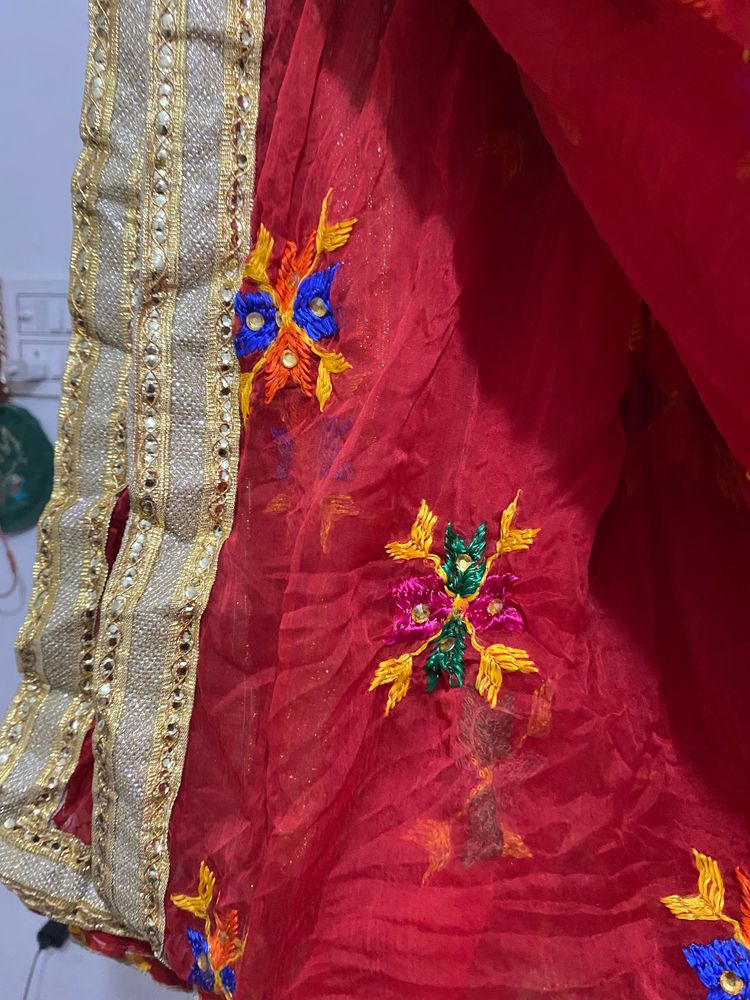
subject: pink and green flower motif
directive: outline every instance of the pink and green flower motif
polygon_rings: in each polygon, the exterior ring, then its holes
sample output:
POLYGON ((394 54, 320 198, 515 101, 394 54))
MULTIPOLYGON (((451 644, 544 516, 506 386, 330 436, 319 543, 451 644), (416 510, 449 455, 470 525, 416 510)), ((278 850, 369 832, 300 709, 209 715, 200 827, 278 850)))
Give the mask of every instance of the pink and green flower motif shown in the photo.
POLYGON ((396 611, 388 643, 412 640, 420 644, 411 651, 380 662, 370 686, 371 691, 382 685, 390 684, 385 711, 386 716, 406 695, 410 686, 415 658, 427 652, 424 668, 429 692, 433 692, 443 677, 450 687, 462 687, 465 679, 467 645, 479 653, 480 661, 475 683, 477 690, 495 708, 505 672, 532 673, 538 670, 525 651, 499 643, 485 645, 480 636, 494 629, 517 634, 524 631, 524 621, 520 610, 512 598, 512 589, 518 578, 508 571, 495 572, 497 561, 508 553, 529 548, 540 529, 521 529, 514 527, 518 495, 501 515, 499 537, 493 552, 487 556, 487 524, 482 523, 468 540, 447 523, 445 535, 445 553, 442 559, 432 551, 433 533, 437 519, 424 500, 406 542, 393 542, 386 546, 387 554, 396 561, 420 560, 430 564, 432 573, 412 576, 393 587, 396 611))
POLYGON ((750 1000, 750 877, 745 869, 738 867, 735 871, 741 898, 741 920, 737 920, 725 913, 725 887, 719 867, 713 859, 693 850, 694 859, 698 874, 697 894, 689 896, 676 895, 665 897, 661 901, 677 919, 692 921, 720 921, 733 930, 733 938, 719 938, 708 944, 692 944, 682 949, 688 963, 695 971, 706 990, 706 1000, 725 1000, 729 997, 750 1000))

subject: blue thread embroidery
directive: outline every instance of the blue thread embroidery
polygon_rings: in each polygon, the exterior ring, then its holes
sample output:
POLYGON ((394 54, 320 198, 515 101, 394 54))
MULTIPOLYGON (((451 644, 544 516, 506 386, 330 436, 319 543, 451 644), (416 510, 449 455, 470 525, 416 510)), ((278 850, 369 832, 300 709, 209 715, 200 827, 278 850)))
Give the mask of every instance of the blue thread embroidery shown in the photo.
POLYGON ((236 976, 234 970, 229 967, 225 967, 220 974, 221 983, 225 993, 231 997, 234 993, 236 986, 236 976))
POLYGON ((208 992, 212 992, 214 987, 214 973, 210 963, 207 938, 202 934, 194 929, 187 929, 186 933, 194 956, 194 962, 188 977, 188 983, 208 992))
POLYGON ((725 1000, 730 995, 746 1000, 750 997, 750 954, 743 946, 733 939, 716 939, 711 944, 705 945, 695 944, 682 949, 690 965, 697 973, 703 985, 708 988, 707 1000, 725 1000), (728 986, 735 992, 729 992, 724 986, 728 986))
POLYGON ((235 338, 236 349, 238 356, 242 357, 254 351, 264 350, 272 343, 278 332, 278 327, 276 319, 276 308, 270 295, 263 292, 252 292, 246 293, 238 292, 235 297, 234 308, 237 315, 241 320, 242 324, 235 338), (246 322, 248 315, 258 313, 264 321, 263 325, 257 330, 248 328, 246 322))
MULTIPOLYGON (((334 317, 330 298, 332 282, 341 264, 340 262, 308 276, 301 281, 294 304, 294 320, 307 334, 313 341, 333 337, 339 329, 334 317), (311 308, 314 299, 321 299, 325 308, 325 315, 319 316, 311 308)), ((318 304, 319 312, 323 311, 318 304)))
POLYGON ((704 986, 709 989, 705 1000, 723 1000, 727 997, 738 997, 750 1000, 750 952, 747 947, 750 942, 750 876, 744 868, 736 867, 735 874, 741 891, 740 922, 725 913, 725 889, 722 875, 716 860, 695 850, 693 856, 698 875, 698 894, 689 896, 673 895, 661 898, 661 902, 679 919, 694 921, 720 921, 734 929, 734 939, 716 939, 708 945, 693 944, 682 949, 688 963, 695 970, 704 986))

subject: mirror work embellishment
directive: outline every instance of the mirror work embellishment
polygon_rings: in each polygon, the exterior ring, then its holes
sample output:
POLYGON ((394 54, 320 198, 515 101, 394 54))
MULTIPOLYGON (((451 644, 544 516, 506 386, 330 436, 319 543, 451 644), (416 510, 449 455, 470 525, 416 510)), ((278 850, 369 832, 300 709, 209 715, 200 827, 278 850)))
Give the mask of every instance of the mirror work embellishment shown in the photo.
POLYGON ((420 642, 411 652, 380 662, 370 686, 370 692, 382 685, 390 684, 385 711, 386 716, 406 695, 410 686, 414 658, 429 650, 424 666, 428 692, 434 691, 442 675, 453 688, 463 687, 467 643, 479 653, 480 661, 475 683, 476 690, 495 708, 505 672, 539 672, 526 651, 498 643, 485 646, 479 636, 495 628, 515 633, 524 631, 523 616, 510 595, 518 578, 509 572, 492 572, 497 560, 508 553, 530 548, 539 530, 513 527, 520 493, 502 513, 499 535, 494 551, 486 557, 487 523, 480 524, 469 541, 447 524, 445 535, 445 554, 442 559, 432 551, 433 531, 438 519, 423 500, 407 541, 389 543, 386 547, 387 554, 396 561, 421 560, 430 563, 432 571, 429 575, 414 575, 393 587, 396 610, 389 643, 410 639, 420 642))
POLYGON ((204 922, 204 933, 188 928, 186 933, 193 955, 193 964, 188 977, 188 983, 202 991, 216 994, 228 1000, 232 1000, 236 986, 236 975, 232 966, 243 955, 245 942, 238 934, 238 912, 234 909, 221 911, 212 905, 215 886, 215 876, 202 860, 200 867, 198 891, 197 896, 173 895, 171 899, 174 905, 189 912, 204 922))
POLYGON ((682 948, 688 963, 696 972, 701 982, 707 989, 706 1000, 724 1000, 728 997, 737 997, 743 1000, 750 1000, 750 875, 743 867, 736 867, 735 872, 741 895, 741 920, 737 921, 725 913, 725 887, 718 865, 713 859, 694 850, 693 855, 698 874, 698 894, 686 897, 675 895, 664 897, 661 901, 677 919, 695 921, 721 921, 733 930, 733 938, 717 939, 707 945, 695 944, 682 948))
POLYGON ((296 385, 305 396, 315 396, 322 412, 332 394, 332 376, 352 368, 342 354, 327 350, 321 342, 330 342, 339 332, 331 302, 331 286, 341 262, 316 270, 323 255, 335 251, 346 244, 357 219, 353 217, 337 223, 328 222, 328 208, 332 193, 330 189, 323 201, 318 226, 300 250, 291 240, 285 243, 275 277, 271 276, 271 263, 275 241, 262 223, 244 270, 244 278, 258 290, 237 292, 233 307, 240 324, 235 333, 235 346, 238 358, 257 353, 258 358, 250 371, 241 373, 239 395, 243 421, 247 421, 250 412, 255 379, 263 370, 265 378, 264 403, 271 403, 278 391, 288 385, 296 385))

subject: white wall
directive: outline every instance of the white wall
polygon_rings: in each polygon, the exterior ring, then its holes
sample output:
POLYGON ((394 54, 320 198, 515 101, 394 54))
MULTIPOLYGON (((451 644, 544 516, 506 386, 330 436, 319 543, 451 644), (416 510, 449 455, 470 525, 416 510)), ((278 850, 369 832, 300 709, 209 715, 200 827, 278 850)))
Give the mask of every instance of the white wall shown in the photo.
MULTIPOLYGON (((70 241, 70 212, 69 181, 79 149, 78 124, 86 46, 87 22, 86 0, 0 0, 0 278, 58 278, 66 276, 70 241)), ((93 954, 69 943, 61 952, 47 952, 42 958, 28 1000, 158 1000, 175 994, 157 986, 139 972, 93 954)), ((36 946, 35 933, 45 920, 27 911, 13 895, 0 886, 0 997, 4 1000, 21 1000, 25 980, 36 946)), ((11 646, 24 614, 16 598, 0 603, 0 709, 4 710, 14 692, 17 678, 11 646)), ((11 542, 28 594, 34 553, 34 537, 32 532, 13 538, 11 542)), ((53 400, 20 400, 41 422, 54 440, 57 404, 53 400)), ((0 559, 0 593, 4 590, 8 570, 0 559)))

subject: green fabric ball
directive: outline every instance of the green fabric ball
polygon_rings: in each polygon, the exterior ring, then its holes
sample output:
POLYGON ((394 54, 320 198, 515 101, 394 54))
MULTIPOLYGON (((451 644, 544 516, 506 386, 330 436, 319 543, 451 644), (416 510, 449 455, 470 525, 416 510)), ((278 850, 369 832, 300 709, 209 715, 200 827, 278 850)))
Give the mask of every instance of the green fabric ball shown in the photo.
POLYGON ((32 528, 38 520, 51 494, 53 481, 53 447, 38 421, 25 409, 7 403, 0 405, 0 527, 5 534, 17 534, 32 528))

